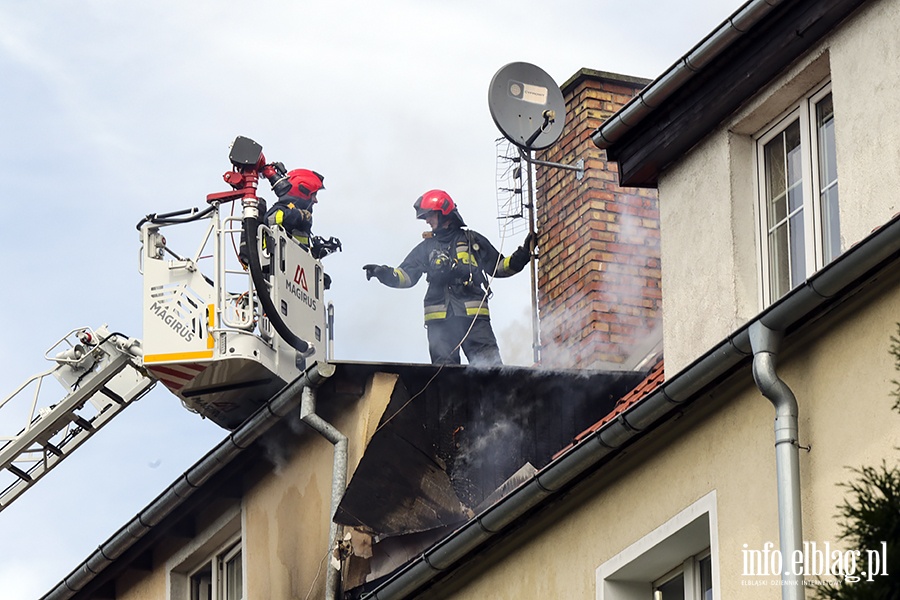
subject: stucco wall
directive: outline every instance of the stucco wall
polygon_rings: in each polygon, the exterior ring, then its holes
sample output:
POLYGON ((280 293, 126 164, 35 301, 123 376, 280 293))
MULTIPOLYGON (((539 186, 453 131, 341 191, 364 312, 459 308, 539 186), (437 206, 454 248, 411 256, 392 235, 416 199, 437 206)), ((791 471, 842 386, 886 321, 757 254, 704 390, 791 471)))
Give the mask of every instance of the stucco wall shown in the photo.
POLYGON ((900 24, 900 2, 886 0, 874 3, 834 36, 831 54, 832 77, 841 84, 834 89, 836 111, 840 110, 837 139, 838 161, 851 163, 852 167, 839 172, 841 193, 861 201, 841 205, 842 235, 846 246, 861 238, 891 215, 900 211, 900 159, 900 92, 900 71, 889 66, 900 62, 900 40, 897 35, 900 24))
MULTIPOLYGON (((743 545, 760 550, 765 542, 778 543, 773 423, 774 409, 755 389, 749 369, 744 369, 714 395, 700 399, 686 413, 601 470, 552 507, 422 597, 511 600, 556 598, 595 599, 595 568, 711 491, 716 493, 719 598, 738 599, 781 598, 779 586, 750 587, 743 575, 743 545)), ((804 539, 822 545, 827 541, 839 546, 833 515, 843 493, 836 484, 851 477, 846 467, 878 463, 883 456, 897 461, 900 442, 900 415, 891 411, 890 380, 897 377, 888 350, 900 299, 900 285, 865 303, 849 304, 804 335, 786 340, 778 372, 799 397, 801 443, 813 449, 800 455, 802 487, 804 539)))
POLYGON ((664 285, 663 313, 667 374, 671 376, 762 309, 761 298, 753 137, 816 84, 830 77, 835 109, 835 124, 839 182, 842 250, 846 250, 900 210, 900 127, 895 126, 900 110, 900 72, 884 66, 900 63, 900 43, 895 32, 900 28, 900 0, 882 0, 869 3, 751 100, 740 111, 661 175, 659 184, 662 265, 664 285))
MULTIPOLYGON (((174 569, 189 573, 196 567, 195 563, 209 556, 227 540, 241 536, 245 598, 302 598, 323 596, 329 532, 333 452, 331 444, 297 419, 290 424, 294 433, 267 436, 264 442, 269 459, 258 468, 248 469, 245 478, 246 491, 242 498, 227 497, 217 499, 193 518, 194 535, 171 531, 153 550, 153 568, 129 570, 115 582, 117 597, 125 600, 178 599, 187 597, 187 580, 172 583, 170 573, 174 569)), ((369 381, 361 398, 353 402, 343 402, 339 410, 320 402, 318 412, 348 437, 348 481, 352 474, 386 407, 397 379, 397 375, 376 373, 369 381)))
POLYGON ((663 305, 664 346, 667 376, 671 376, 734 329, 737 321, 735 311, 737 297, 734 286, 736 275, 731 188, 729 184, 729 157, 727 136, 714 136, 707 139, 661 179, 659 183, 662 275, 664 284, 663 305))
MULTIPOLYGON (((324 593, 325 572, 328 559, 333 447, 330 442, 310 430, 298 447, 246 493, 243 500, 245 515, 244 541, 246 590, 249 598, 293 598, 322 597, 324 593)), ((332 424, 348 437, 349 448, 348 482, 387 405, 396 380, 396 375, 376 374, 370 382, 363 397, 356 404, 334 417, 332 424)))
POLYGON ((134 571, 126 574, 116 583, 116 597, 122 600, 156 600, 169 598, 166 591, 166 569, 155 569, 149 572, 142 572, 134 571))

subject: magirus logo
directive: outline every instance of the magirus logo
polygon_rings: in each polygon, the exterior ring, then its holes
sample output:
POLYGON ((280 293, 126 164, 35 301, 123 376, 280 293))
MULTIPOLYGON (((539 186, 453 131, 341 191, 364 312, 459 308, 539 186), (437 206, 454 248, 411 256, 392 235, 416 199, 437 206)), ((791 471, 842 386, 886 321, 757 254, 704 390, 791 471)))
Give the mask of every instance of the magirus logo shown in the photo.
POLYGON ((309 293, 309 288, 307 282, 305 271, 299 264, 296 269, 293 281, 285 279, 286 286, 286 290, 298 298, 302 302, 308 306, 313 310, 316 310, 317 304, 315 299, 309 293))
POLYGON ((152 287, 150 291, 151 305, 149 310, 173 331, 187 342, 193 341, 201 332, 201 327, 205 317, 205 306, 199 294, 184 284, 169 284, 152 287))

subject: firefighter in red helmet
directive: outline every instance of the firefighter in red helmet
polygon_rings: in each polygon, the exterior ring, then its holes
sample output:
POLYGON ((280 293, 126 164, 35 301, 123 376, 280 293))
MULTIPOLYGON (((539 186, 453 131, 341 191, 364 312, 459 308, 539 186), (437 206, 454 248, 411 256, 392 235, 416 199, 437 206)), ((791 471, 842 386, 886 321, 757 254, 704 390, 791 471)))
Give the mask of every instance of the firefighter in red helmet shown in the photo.
MULTIPOLYGON (((297 169, 287 172, 281 162, 268 165, 263 172, 268 178, 277 197, 275 204, 267 210, 265 201, 260 197, 260 210, 264 215, 264 222, 270 227, 281 226, 304 248, 309 249, 311 245, 311 235, 313 206, 317 203, 317 191, 324 189, 324 177, 317 172, 305 169, 297 169)), ((249 260, 245 236, 242 231, 238 256, 240 262, 246 268, 249 260)))
POLYGON ((304 247, 308 248, 310 244, 313 206, 317 203, 317 191, 324 189, 324 177, 314 171, 303 169, 295 169, 290 171, 280 180, 272 184, 279 200, 265 213, 265 221, 270 227, 281 226, 304 247))
POLYGON ((488 305, 489 281, 492 277, 509 277, 521 271, 529 263, 531 252, 531 236, 508 257, 503 257, 483 235, 467 228, 452 198, 444 190, 429 190, 414 202, 416 218, 425 220, 431 229, 398 267, 370 264, 363 266, 368 280, 374 277, 388 287, 405 288, 414 286, 424 273, 428 282, 424 303, 424 315, 432 364, 460 364, 460 348, 470 364, 502 365, 498 346, 491 325, 488 305))

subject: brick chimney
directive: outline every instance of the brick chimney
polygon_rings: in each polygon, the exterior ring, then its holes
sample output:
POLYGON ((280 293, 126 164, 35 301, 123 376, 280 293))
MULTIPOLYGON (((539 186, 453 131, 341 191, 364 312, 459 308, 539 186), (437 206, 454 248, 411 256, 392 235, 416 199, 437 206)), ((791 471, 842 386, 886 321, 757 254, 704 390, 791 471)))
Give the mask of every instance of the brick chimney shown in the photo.
POLYGON ((580 180, 573 171, 543 166, 536 167, 535 188, 539 254, 538 283, 541 341, 541 365, 552 368, 613 369, 635 369, 648 354, 661 349, 661 279, 659 245, 659 217, 656 190, 618 187, 617 167, 591 142, 591 134, 650 81, 628 76, 582 69, 561 86, 567 109, 567 125, 557 145, 535 155, 537 159, 571 165, 584 160, 585 173, 580 180))

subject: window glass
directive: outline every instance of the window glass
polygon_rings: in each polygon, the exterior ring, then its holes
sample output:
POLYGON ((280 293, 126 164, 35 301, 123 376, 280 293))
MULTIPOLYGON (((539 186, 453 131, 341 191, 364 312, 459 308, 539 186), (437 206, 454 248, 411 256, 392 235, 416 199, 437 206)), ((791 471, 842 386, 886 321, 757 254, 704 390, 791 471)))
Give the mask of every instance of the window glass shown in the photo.
POLYGON ((805 253, 803 187, 800 134, 800 123, 798 118, 765 145, 764 152, 767 186, 766 194, 767 204, 768 241, 770 268, 770 288, 778 298, 805 278, 805 253))
POLYGON ((242 565, 242 553, 240 541, 227 550, 216 554, 206 559, 204 563, 190 575, 190 600, 241 600, 243 596, 242 565))
POLYGON ((816 114, 819 168, 819 197, 822 220, 823 253, 825 263, 829 262, 840 254, 840 232, 838 206, 837 167, 835 146, 833 96, 829 93, 816 104, 816 114))
POLYGON ((805 260, 805 243, 804 216, 801 211, 798 211, 790 217, 790 232, 789 236, 790 240, 790 289, 797 286, 804 280, 806 275, 805 260))
POLYGON ((835 134, 835 117, 830 84, 826 84, 800 101, 789 115, 763 135, 759 141, 761 226, 764 274, 764 299, 766 303, 774 302, 840 254, 839 202, 835 134))
POLYGON ((778 136, 765 146, 765 166, 767 174, 767 205, 768 227, 770 231, 786 218, 787 214, 786 205, 787 185, 784 134, 778 136))
POLYGON ((212 577, 212 571, 211 564, 207 563, 204 567, 191 576, 190 583, 190 594, 191 600, 213 600, 212 577))
POLYGON ((715 491, 711 491, 676 515, 597 567, 596 572, 596 600, 668 600, 680 598, 687 600, 706 600, 712 598, 712 591, 718 589, 718 573, 712 570, 713 563, 717 563, 718 543, 714 533, 717 529, 715 491))
POLYGON ((239 551, 234 555, 226 558, 224 567, 225 573, 225 592, 224 596, 225 600, 240 600, 242 597, 242 575, 241 552, 239 551))
POLYGON ((789 208, 790 212, 802 208, 803 184, 800 127, 799 121, 795 121, 792 125, 788 127, 784 134, 785 140, 785 151, 787 155, 787 179, 790 201, 789 208))
POLYGON ((712 563, 711 556, 707 556, 699 561, 700 589, 700 596, 701 600, 712 600, 712 563))
POLYGON ((654 591, 654 595, 653 600, 685 600, 685 594, 684 575, 682 573, 660 585, 654 591))
POLYGON ((774 293, 779 296, 788 290, 789 276, 787 244, 788 240, 787 225, 783 224, 769 234, 769 254, 770 286, 774 293))

